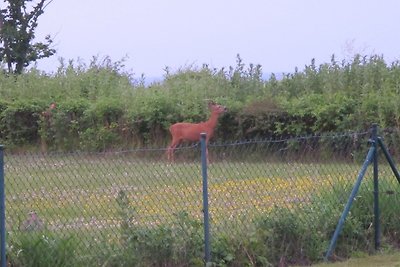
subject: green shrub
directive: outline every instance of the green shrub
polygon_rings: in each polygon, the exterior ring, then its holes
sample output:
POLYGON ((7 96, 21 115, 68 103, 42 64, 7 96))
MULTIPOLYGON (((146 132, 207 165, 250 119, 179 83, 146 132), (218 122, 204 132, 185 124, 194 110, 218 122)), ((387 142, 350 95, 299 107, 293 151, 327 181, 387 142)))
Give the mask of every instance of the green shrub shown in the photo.
POLYGON ((23 267, 36 266, 50 267, 57 266, 63 267, 64 266, 77 266, 78 260, 75 256, 77 246, 77 242, 73 236, 61 237, 50 232, 40 232, 35 233, 31 232, 17 234, 12 236, 10 241, 11 245, 7 252, 8 260, 12 266, 19 266, 23 267))
POLYGON ((57 108, 53 114, 52 123, 52 128, 50 131, 54 134, 52 137, 51 146, 58 150, 68 151, 75 150, 79 145, 79 138, 82 131, 86 128, 84 120, 84 115, 89 106, 88 102, 82 99, 76 100, 67 100, 63 102, 58 103, 57 108))
POLYGON ((317 226, 311 226, 306 224, 299 218, 298 214, 286 209, 281 209, 256 220, 255 225, 255 232, 252 237, 257 241, 251 243, 254 253, 258 257, 262 256, 270 262, 276 264, 283 260, 288 263, 295 264, 304 263, 308 264, 321 258, 324 241, 322 235, 316 231, 317 226))
POLYGON ((205 64, 201 67, 189 66, 172 73, 167 70, 164 80, 147 86, 134 80, 132 74, 124 70, 124 59, 113 63, 109 57, 101 58, 95 56, 88 65, 71 61, 67 65, 62 59, 57 73, 49 75, 34 69, 16 77, 10 77, 0 72, 0 112, 1 116, 0 137, 8 146, 37 145, 39 138, 47 144, 50 150, 92 149, 99 150, 119 148, 151 146, 165 146, 169 140, 168 127, 173 123, 182 121, 199 122, 207 119, 206 99, 211 99, 227 106, 229 111, 220 120, 215 137, 215 141, 261 138, 267 138, 277 136, 284 137, 346 131, 365 131, 374 122, 385 128, 400 128, 399 90, 400 76, 400 62, 388 64, 379 56, 355 56, 353 60, 337 62, 333 55, 331 61, 317 66, 314 60, 302 70, 295 69, 294 73, 285 74, 280 80, 274 74, 267 80, 263 80, 261 66, 252 64, 246 65, 238 54, 236 65, 227 68, 213 69, 205 64), (54 101, 60 106, 54 114, 51 129, 47 129, 40 121, 40 115, 54 101))
POLYGON ((5 109, 3 105, 3 110, 1 114, 1 123, 0 130, 2 138, 8 146, 20 146, 33 145, 38 143, 39 137, 38 131, 40 114, 44 110, 43 105, 35 101, 27 101, 22 100, 10 103, 5 109))
POLYGON ((120 231, 121 238, 120 243, 122 246, 119 250, 118 257, 114 257, 113 261, 121 266, 129 266, 137 264, 140 266, 203 266, 202 253, 203 244, 202 233, 202 224, 196 220, 189 217, 188 213, 182 212, 176 215, 176 221, 171 224, 162 224, 155 227, 150 227, 138 226, 133 223, 136 213, 134 207, 132 207, 125 192, 121 190, 118 195, 116 200, 119 208, 119 214, 121 222, 120 231))
POLYGON ((120 129, 121 129, 120 125, 123 124, 122 119, 124 111, 124 107, 114 99, 104 98, 89 106, 86 110, 83 111, 83 116, 79 125, 81 125, 79 133, 80 141, 80 145, 83 149, 101 151, 118 146, 121 141, 120 129))

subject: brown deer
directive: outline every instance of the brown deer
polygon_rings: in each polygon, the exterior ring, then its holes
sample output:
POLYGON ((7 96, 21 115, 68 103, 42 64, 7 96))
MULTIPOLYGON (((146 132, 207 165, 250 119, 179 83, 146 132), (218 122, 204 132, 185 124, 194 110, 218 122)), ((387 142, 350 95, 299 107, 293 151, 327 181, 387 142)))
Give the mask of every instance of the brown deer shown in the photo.
MULTIPOLYGON (((195 142, 200 140, 200 133, 206 133, 206 145, 208 145, 209 140, 213 137, 214 131, 217 125, 218 119, 221 114, 227 111, 226 107, 215 103, 211 100, 208 104, 208 107, 211 112, 211 115, 207 121, 198 123, 188 123, 182 122, 171 125, 169 129, 172 137, 172 140, 169 147, 167 152, 169 161, 174 161, 174 151, 178 145, 184 141, 188 141, 195 142)), ((206 149, 206 153, 208 156, 208 149, 206 149)))
POLYGON ((48 108, 44 111, 43 110, 42 115, 46 121, 50 121, 50 120, 52 116, 52 111, 56 109, 57 106, 55 102, 52 102, 48 108))
POLYGON ((45 132, 45 136, 41 136, 41 149, 43 153, 46 153, 48 148, 47 146, 46 137, 51 127, 53 118, 53 113, 56 108, 57 108, 57 104, 54 102, 52 102, 46 110, 41 113, 42 117, 41 118, 43 123, 42 125, 43 129, 45 132))

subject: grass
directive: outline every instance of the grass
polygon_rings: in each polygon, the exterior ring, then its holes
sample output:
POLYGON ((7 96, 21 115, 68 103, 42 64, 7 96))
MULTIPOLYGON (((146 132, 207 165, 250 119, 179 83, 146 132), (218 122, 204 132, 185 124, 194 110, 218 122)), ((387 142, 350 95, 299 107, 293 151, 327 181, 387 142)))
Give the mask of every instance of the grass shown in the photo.
POLYGON ((312 265, 314 267, 361 267, 359 266, 366 267, 377 267, 375 266, 384 267, 400 267, 400 253, 389 253, 383 252, 376 255, 355 257, 345 261, 332 263, 323 263, 312 265))

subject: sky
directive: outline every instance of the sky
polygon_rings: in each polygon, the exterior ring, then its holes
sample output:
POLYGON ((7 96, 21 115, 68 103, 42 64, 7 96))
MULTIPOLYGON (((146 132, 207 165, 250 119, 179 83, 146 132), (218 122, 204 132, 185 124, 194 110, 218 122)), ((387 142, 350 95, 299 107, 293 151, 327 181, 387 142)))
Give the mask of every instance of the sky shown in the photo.
POLYGON ((337 0, 333 1, 311 0, 204 0, 200 1, 182 0, 53 0, 39 18, 36 36, 38 41, 43 40, 48 33, 52 36, 57 54, 51 58, 38 60, 38 68, 47 72, 55 72, 60 65, 59 58, 79 60, 87 65, 94 56, 101 58, 108 56, 114 62, 126 58, 125 68, 137 77, 143 74, 147 77, 162 77, 167 66, 172 72, 192 66, 197 67, 207 64, 211 67, 219 69, 223 67, 235 66, 238 53, 245 64, 260 64, 264 73, 291 73, 297 67, 301 70, 314 58, 318 64, 329 62, 333 53, 338 60, 349 59, 356 53, 367 55, 375 54, 382 55, 388 63, 400 59, 400 0, 337 0))

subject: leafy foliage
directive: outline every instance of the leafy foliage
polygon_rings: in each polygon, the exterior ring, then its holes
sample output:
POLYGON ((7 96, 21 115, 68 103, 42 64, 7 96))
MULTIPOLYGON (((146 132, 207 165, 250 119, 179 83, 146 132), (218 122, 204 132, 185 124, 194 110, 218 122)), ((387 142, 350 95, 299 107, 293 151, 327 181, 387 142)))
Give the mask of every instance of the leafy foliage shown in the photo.
POLYGON ((11 264, 11 266, 58 266, 62 267, 71 266, 76 266, 78 262, 74 255, 77 244, 76 240, 72 236, 66 237, 62 237, 56 236, 50 232, 44 231, 46 232, 28 233, 22 233, 17 236, 13 236, 13 246, 8 249, 8 260, 11 264))
POLYGON ((36 142, 38 138, 39 120, 39 115, 41 111, 41 107, 39 103, 35 101, 15 101, 8 105, 3 111, 0 118, 1 122, 0 131, 3 139, 8 145, 13 146, 19 146, 24 145, 31 144, 36 142))
POLYGON ((61 60, 58 71, 49 76, 34 69, 15 78, 0 73, 1 117, 3 121, 0 139, 7 144, 18 145, 34 145, 45 140, 49 150, 71 150, 78 149, 97 150, 118 149, 130 147, 143 147, 166 146, 170 138, 167 130, 171 124, 182 121, 199 122, 208 119, 207 98, 227 106, 229 111, 219 120, 214 141, 262 138, 289 137, 298 135, 367 130, 372 123, 378 123, 381 128, 398 128, 400 124, 400 112, 398 103, 400 99, 400 62, 387 64, 381 56, 357 56, 351 61, 337 62, 333 55, 330 62, 317 66, 314 60, 302 71, 296 69, 294 73, 286 74, 279 80, 273 73, 267 81, 263 79, 261 66, 250 64, 246 66, 238 55, 236 67, 217 69, 204 65, 200 68, 193 66, 179 70, 175 73, 167 72, 163 81, 145 86, 143 80, 135 80, 134 75, 124 70, 124 59, 113 63, 109 57, 94 57, 88 65, 78 62, 61 60), (48 130, 38 116, 51 102, 57 102, 57 108, 53 113, 51 126, 48 130), (31 110, 30 103, 37 103, 37 107, 22 119, 15 117, 23 115, 11 112, 17 102, 26 103, 25 110, 31 110), (14 136, 10 134, 16 120, 19 128, 32 129, 28 135, 14 136))

